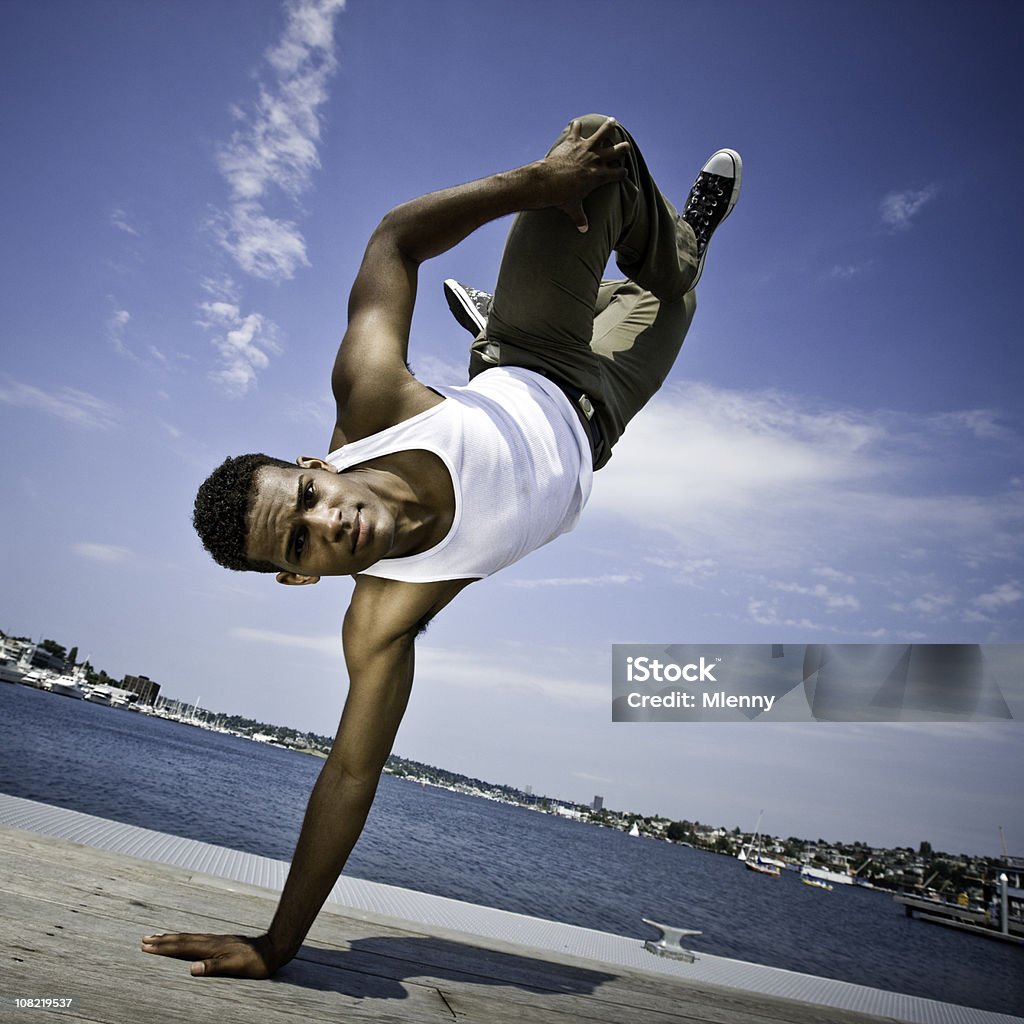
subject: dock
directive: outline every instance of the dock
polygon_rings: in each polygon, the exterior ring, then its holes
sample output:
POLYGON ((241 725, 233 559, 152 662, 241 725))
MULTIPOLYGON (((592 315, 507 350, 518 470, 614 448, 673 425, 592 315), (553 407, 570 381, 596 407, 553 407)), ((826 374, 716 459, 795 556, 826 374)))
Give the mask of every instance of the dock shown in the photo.
POLYGON ((1016 920, 1009 921, 1006 931, 1002 931, 984 912, 938 900, 904 895, 896 895, 896 902, 903 905, 906 916, 953 928, 983 937, 1024 947, 1024 927, 1016 920))
POLYGON ((328 1020, 414 1024, 433 1022, 570 1024, 576 1020, 609 1024, 868 1024, 894 1020, 925 1024, 1024 1024, 1024 1018, 965 1008, 696 952, 693 964, 649 954, 640 939, 612 935, 355 879, 341 879, 297 957, 269 981, 190 977, 187 963, 141 953, 140 936, 163 931, 259 933, 270 921, 287 864, 0 794, 0 928, 4 937, 0 989, 2 1020, 179 1023, 184 1020, 272 1024, 328 1020), (67 1005, 19 1006, 17 1000, 64 1001, 67 1005))

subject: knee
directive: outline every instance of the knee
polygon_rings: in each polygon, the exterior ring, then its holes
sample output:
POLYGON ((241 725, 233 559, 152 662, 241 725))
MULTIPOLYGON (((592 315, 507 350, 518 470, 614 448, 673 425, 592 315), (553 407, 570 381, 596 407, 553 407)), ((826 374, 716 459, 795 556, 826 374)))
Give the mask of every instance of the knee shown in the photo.
MULTIPOLYGON (((592 113, 577 117, 573 119, 581 124, 582 132, 583 137, 588 137, 594 133, 611 115, 592 113)), ((615 134, 624 137, 624 132, 620 125, 615 128, 615 134)))
MULTIPOLYGON (((595 133, 600 126, 608 119, 609 115, 597 114, 588 114, 575 118, 569 122, 552 144, 552 150, 567 138, 573 121, 580 123, 583 138, 588 138, 595 133)), ((628 133, 618 123, 611 135, 610 142, 615 143, 622 141, 629 141, 628 133)))

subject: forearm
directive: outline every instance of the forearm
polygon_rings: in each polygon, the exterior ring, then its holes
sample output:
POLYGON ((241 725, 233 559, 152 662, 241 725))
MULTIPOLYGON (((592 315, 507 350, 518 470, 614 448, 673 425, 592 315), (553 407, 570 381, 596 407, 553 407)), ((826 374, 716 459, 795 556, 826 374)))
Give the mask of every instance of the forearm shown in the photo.
POLYGON ((383 770, 409 699, 413 676, 413 636, 405 632, 385 641, 350 607, 342 632, 350 681, 349 692, 333 748, 321 771, 310 798, 286 884, 266 938, 280 964, 293 958, 335 883, 363 829, 383 770))
POLYGON ((378 237, 388 239, 407 261, 416 264, 445 252, 485 223, 510 213, 554 207, 562 208, 582 231, 588 230, 582 200, 598 186, 625 178, 626 170, 623 162, 630 149, 629 142, 620 135, 613 119, 607 119, 590 137, 582 138, 580 122, 574 121, 559 143, 541 160, 467 184, 429 194, 398 206, 387 215, 377 230, 378 237))
POLYGON ((352 850, 361 833, 374 798, 379 778, 355 779, 327 761, 312 792, 287 880, 274 918, 266 936, 275 956, 283 964, 295 955, 343 869, 352 850))
POLYGON ((481 226, 505 215, 534 208, 542 196, 544 170, 542 160, 462 185, 427 194, 400 205, 387 213, 376 233, 391 240, 407 259, 419 263, 448 251, 481 226))

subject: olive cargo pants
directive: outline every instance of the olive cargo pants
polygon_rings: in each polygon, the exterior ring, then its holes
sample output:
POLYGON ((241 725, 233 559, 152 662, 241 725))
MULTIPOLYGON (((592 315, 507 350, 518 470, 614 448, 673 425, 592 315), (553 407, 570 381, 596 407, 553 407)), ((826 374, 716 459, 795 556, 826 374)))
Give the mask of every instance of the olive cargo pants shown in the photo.
MULTIPOLYGON (((629 421, 660 388, 678 355, 696 307, 695 293, 687 290, 696 272, 697 253, 694 233, 656 186, 633 139, 618 125, 611 141, 629 140, 633 149, 626 157, 627 178, 599 187, 583 201, 590 229, 582 234, 566 214, 555 208, 519 213, 508 235, 485 333, 472 344, 469 377, 495 365, 514 365, 551 375, 589 395, 606 445, 595 469, 605 464, 629 421), (613 251, 625 281, 602 280, 606 266, 613 251)), ((588 137, 606 120, 602 115, 581 117, 583 136, 588 137)))

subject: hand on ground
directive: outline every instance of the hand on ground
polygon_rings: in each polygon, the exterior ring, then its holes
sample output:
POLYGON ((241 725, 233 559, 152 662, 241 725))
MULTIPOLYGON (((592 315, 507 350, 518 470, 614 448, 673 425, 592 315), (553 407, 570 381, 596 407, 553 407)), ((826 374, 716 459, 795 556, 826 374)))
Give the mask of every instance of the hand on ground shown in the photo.
POLYGON ((220 935, 189 933, 172 933, 144 936, 141 947, 143 952, 192 961, 190 973, 194 976, 226 976, 259 979, 267 978, 281 966, 272 956, 265 936, 250 938, 237 935, 220 935))

